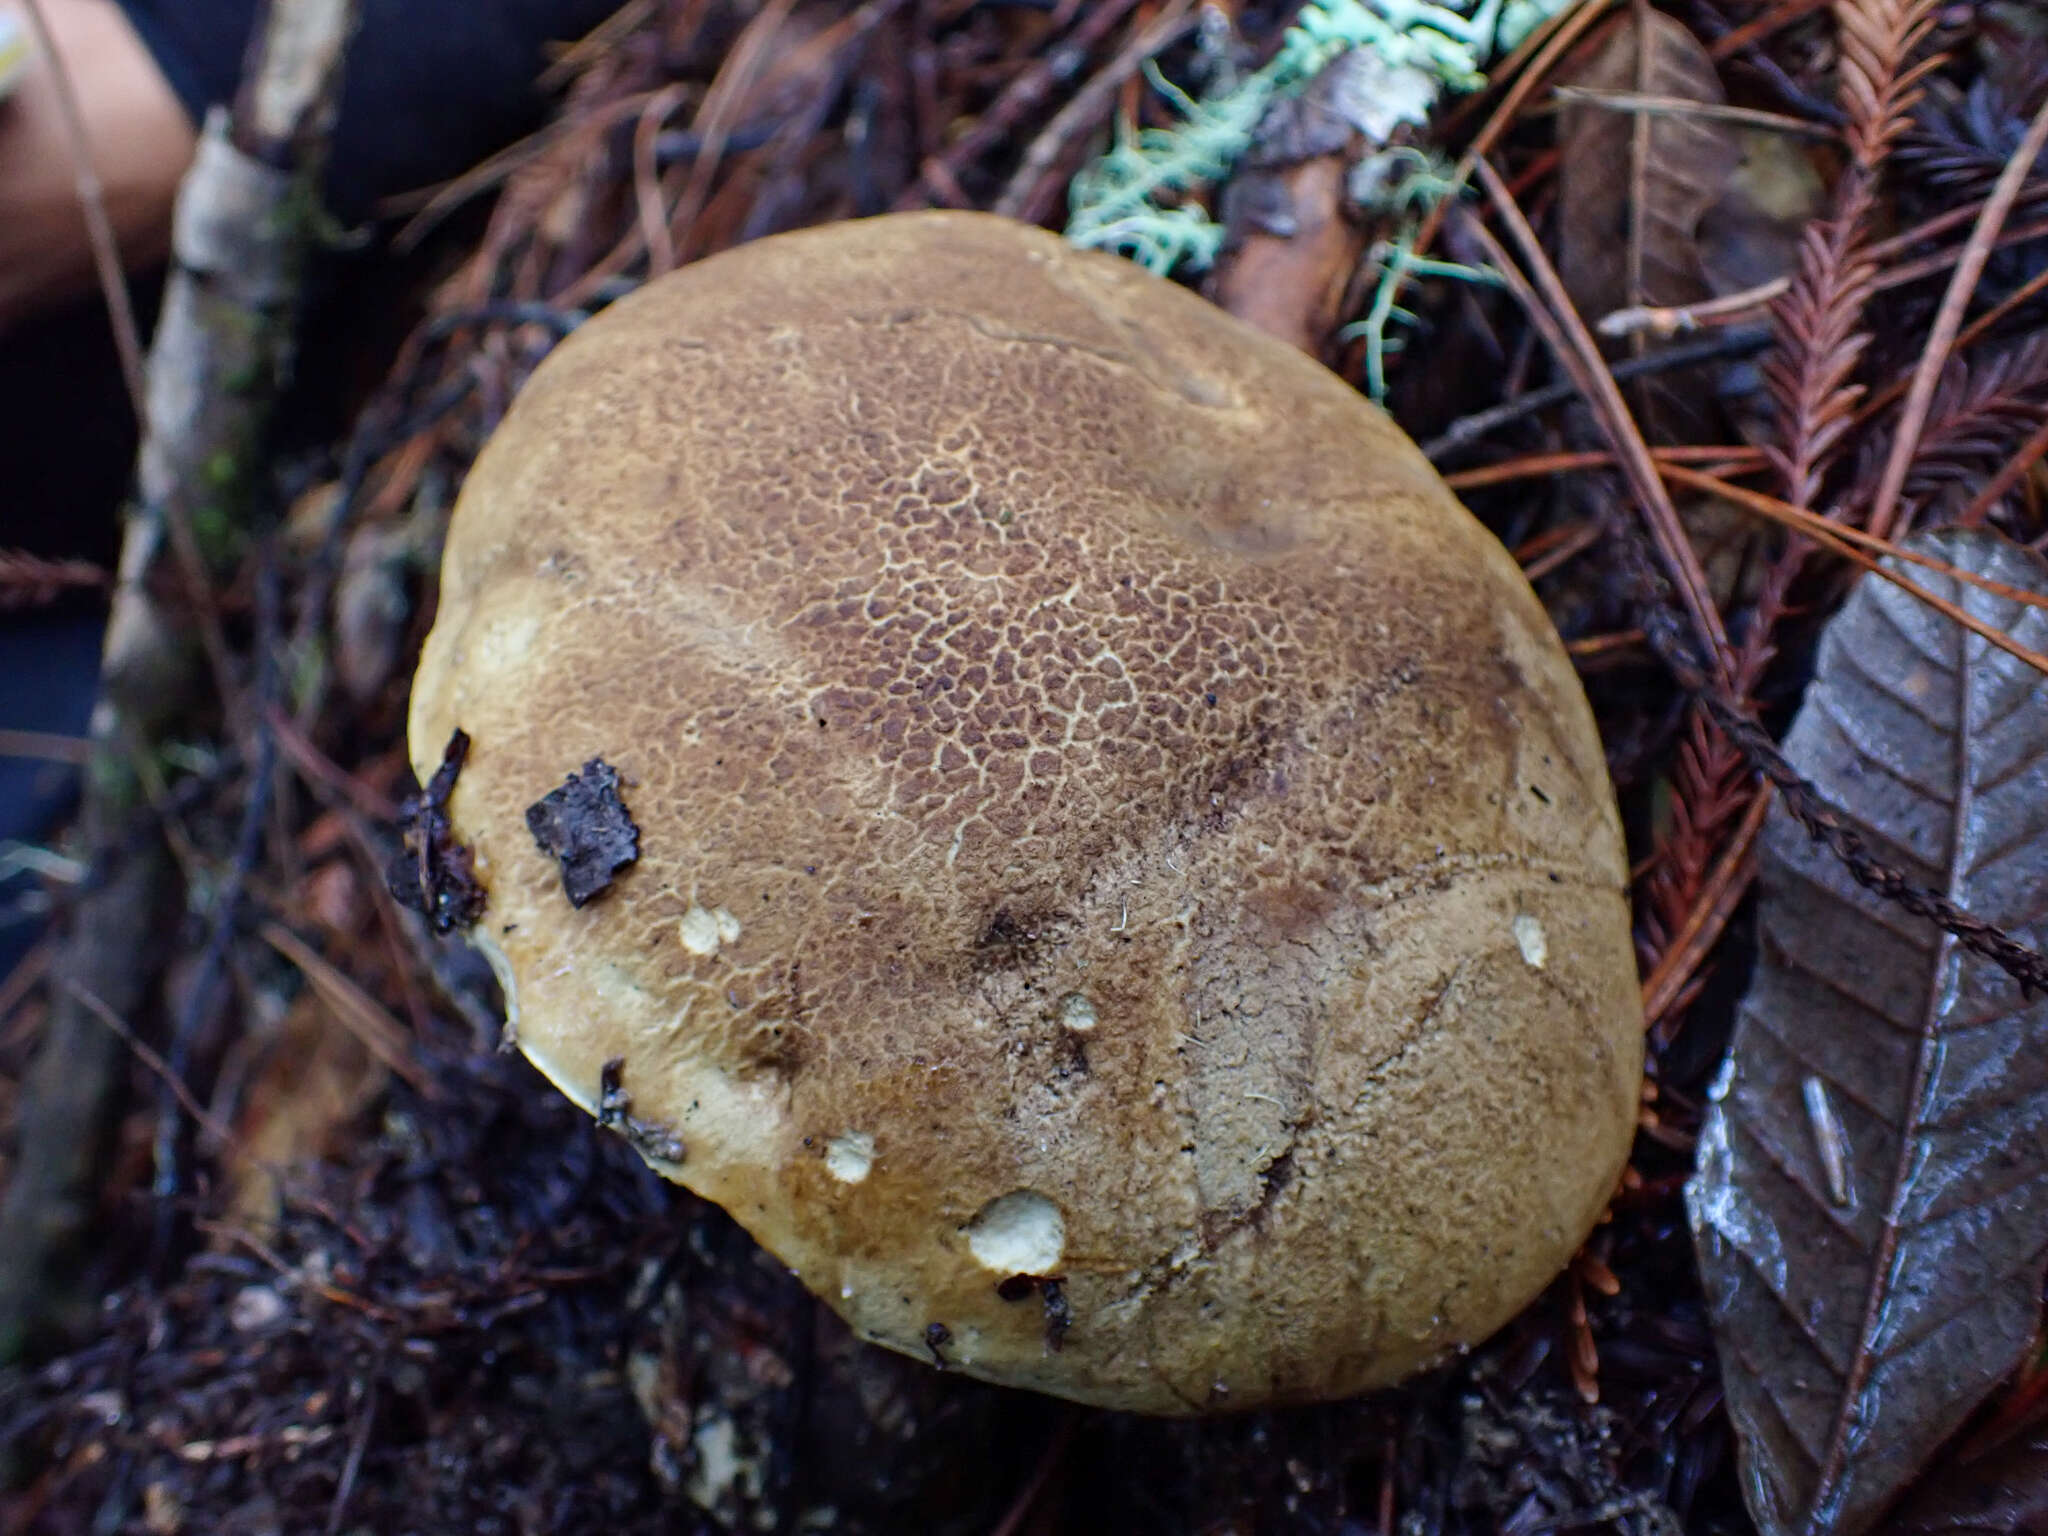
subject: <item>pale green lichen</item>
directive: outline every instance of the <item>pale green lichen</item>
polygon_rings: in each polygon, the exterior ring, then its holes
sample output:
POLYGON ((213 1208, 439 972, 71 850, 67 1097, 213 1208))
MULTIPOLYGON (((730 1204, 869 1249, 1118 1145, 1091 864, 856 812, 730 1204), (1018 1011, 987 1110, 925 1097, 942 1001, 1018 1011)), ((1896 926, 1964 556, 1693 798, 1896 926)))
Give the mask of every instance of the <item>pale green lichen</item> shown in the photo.
POLYGON ((1401 350, 1403 339, 1387 337, 1387 328, 1391 322, 1413 323, 1415 316, 1395 302, 1401 288, 1420 275, 1496 284, 1500 276, 1489 268, 1468 266, 1420 256, 1413 249, 1414 226, 1410 223, 1394 238, 1375 248, 1373 255, 1380 265, 1380 274, 1367 315, 1338 331, 1339 340, 1365 340, 1366 386, 1371 399, 1384 401, 1386 390, 1386 357, 1401 350))
POLYGON ((1275 103, 1300 94, 1332 63, 1353 49, 1370 52, 1382 78, 1402 77, 1400 119, 1418 122, 1443 90, 1467 91, 1485 84, 1481 66, 1498 51, 1505 51, 1572 0, 1484 0, 1469 14, 1427 0, 1328 0, 1303 6, 1270 62, 1234 84, 1195 100, 1148 65, 1148 78, 1181 114, 1178 125, 1121 134, 1109 151, 1073 178, 1067 238, 1076 245, 1115 251, 1162 275, 1183 264, 1199 269, 1214 262, 1225 232, 1189 194, 1224 179, 1249 146, 1262 117, 1275 103))

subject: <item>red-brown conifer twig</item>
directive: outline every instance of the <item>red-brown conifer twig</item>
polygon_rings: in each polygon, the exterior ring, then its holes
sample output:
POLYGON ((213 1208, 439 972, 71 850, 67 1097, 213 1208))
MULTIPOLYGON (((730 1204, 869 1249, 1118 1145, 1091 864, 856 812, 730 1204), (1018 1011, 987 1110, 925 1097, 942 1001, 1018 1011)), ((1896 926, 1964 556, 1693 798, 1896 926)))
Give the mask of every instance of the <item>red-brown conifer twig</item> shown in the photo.
POLYGON ((0 548, 0 610, 41 606, 54 602, 66 591, 104 589, 110 581, 110 573, 103 567, 86 561, 45 559, 21 550, 0 548))
MULTIPOLYGON (((1792 504, 1810 510, 1820 498, 1829 469, 1847 444, 1863 386, 1853 377, 1868 340, 1864 319, 1878 273, 1867 246, 1881 169, 1920 95, 1919 83, 1940 57, 1911 61, 1933 25, 1934 0, 1837 0, 1834 10, 1841 52, 1840 86, 1849 155, 1830 218, 1807 229, 1791 288, 1773 309, 1777 346, 1762 367, 1766 384, 1778 404, 1779 439, 1766 450, 1792 504)), ((1753 809, 1752 769, 1741 751, 1705 711, 1695 708, 1672 776, 1673 826, 1643 887, 1647 936, 1658 953, 1728 909, 1750 879, 1746 862, 1736 865, 1731 884, 1713 877, 1726 866, 1723 851, 1753 809)), ((1776 651, 1775 633, 1811 545, 1794 537, 1767 573, 1734 663, 1733 698, 1747 708, 1776 651)), ((1660 993, 1667 998, 1679 997, 1689 974, 1659 971, 1660 993)), ((1684 946, 1696 963, 1706 952, 1695 942, 1684 946)))
POLYGON ((1956 267, 1913 376, 1879 485, 1871 501, 1865 526, 1882 537, 1897 520, 1899 498, 1912 468, 1937 385, 1963 320, 1963 316, 1997 238, 2029 172, 2048 141, 2048 100, 2044 100, 1990 194, 1956 267))

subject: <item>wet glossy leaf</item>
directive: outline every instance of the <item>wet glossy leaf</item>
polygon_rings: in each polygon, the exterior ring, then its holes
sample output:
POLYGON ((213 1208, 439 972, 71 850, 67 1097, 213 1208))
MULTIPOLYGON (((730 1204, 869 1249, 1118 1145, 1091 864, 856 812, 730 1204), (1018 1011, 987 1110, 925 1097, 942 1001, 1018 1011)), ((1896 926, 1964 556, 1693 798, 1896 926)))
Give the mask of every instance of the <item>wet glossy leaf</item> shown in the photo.
MULTIPOLYGON (((1701 1131, 1698 1174, 1687 1192, 1753 1515, 1766 1536, 1866 1531, 1997 1381, 2018 1365, 2038 1322, 2048 1227, 2048 1005, 1932 926, 1862 889, 1780 809, 1762 838, 1759 967, 1740 1013, 1729 1065, 1701 1131)), ((1785 745, 1788 756, 1888 864, 2036 948, 2048 937, 2048 691, 2041 676, 1888 583, 1866 576, 1823 638, 1815 678, 1785 745)), ((1996 535, 1951 531, 1915 539, 1918 548, 1999 581, 2048 595, 2048 564, 1996 535)), ((2048 613, 1924 571, 1915 578, 2034 649, 2048 643, 2048 613)))
POLYGON ((2048 1431, 2035 1430, 1980 1458, 1966 1462, 1958 1461, 1932 1474, 1915 1490, 1895 1518, 1884 1525, 1885 1536, 2035 1536, 2048 1529, 2048 1431))

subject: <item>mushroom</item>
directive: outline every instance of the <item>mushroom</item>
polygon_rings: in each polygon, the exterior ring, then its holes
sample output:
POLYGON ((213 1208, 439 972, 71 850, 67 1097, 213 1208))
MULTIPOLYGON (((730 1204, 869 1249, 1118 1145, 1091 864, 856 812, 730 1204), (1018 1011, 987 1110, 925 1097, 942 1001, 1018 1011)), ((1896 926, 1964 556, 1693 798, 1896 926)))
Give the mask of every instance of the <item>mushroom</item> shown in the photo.
POLYGON ((518 1046, 563 1092, 629 1137, 655 1168, 725 1208, 866 1339, 972 1375, 1109 1407, 1172 1415, 1337 1397, 1396 1380, 1495 1331, 1558 1273, 1605 1207, 1636 1126, 1642 1050, 1620 828, 1593 719, 1567 656, 1520 571, 1388 418, 1325 369, 1166 281, 1012 221, 954 212, 881 217, 768 238, 654 280, 570 336, 537 370, 476 462, 455 510, 409 723, 423 782, 458 729, 470 744, 445 810, 488 897, 473 936, 494 963, 518 1046))

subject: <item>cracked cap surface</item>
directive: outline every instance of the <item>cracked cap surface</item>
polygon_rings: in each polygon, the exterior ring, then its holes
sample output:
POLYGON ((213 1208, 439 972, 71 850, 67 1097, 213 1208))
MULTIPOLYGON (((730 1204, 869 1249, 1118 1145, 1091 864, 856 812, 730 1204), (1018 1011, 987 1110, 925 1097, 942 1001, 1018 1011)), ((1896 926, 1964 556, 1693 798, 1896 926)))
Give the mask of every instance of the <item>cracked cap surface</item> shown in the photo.
POLYGON ((458 725, 473 741, 449 808, 490 896, 477 932, 507 985, 519 1046, 565 1092, 632 1136, 659 1169, 722 1205, 868 1339, 987 1378, 1109 1406, 1170 1415, 1339 1396, 1397 1379, 1503 1324, 1562 1268, 1612 1192, 1634 1129, 1642 1054, 1622 841, 1595 726, 1567 657, 1518 569, 1388 419, 1319 365, 1135 267, 994 217, 898 215, 769 238, 659 278, 577 331, 541 365, 478 460, 457 505, 409 722, 415 767, 429 773, 458 725), (525 826, 525 809, 592 757, 617 766, 641 855, 580 911, 525 826))

